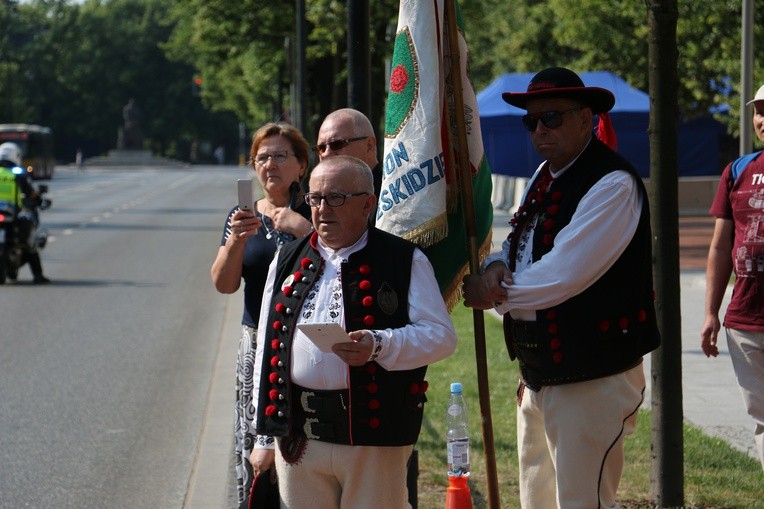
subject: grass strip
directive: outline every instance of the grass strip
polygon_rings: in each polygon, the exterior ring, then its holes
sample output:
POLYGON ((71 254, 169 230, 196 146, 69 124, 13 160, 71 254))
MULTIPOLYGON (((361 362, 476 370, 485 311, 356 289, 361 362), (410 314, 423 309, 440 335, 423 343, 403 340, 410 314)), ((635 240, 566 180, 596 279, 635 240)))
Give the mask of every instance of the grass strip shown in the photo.
MULTIPOLYGON (((469 481, 474 509, 488 508, 485 457, 482 440, 482 430, 475 355, 472 311, 458 304, 452 314, 459 341, 456 354, 429 367, 427 378, 429 382, 428 398, 422 430, 417 446, 419 453, 418 509, 442 509, 445 505, 447 481, 446 471, 445 408, 451 381, 462 382, 470 416, 471 454, 472 474, 469 481)), ((684 449, 685 509, 764 509, 764 473, 756 460, 732 447, 722 440, 706 435, 694 426, 684 425, 684 449)), ((491 416, 501 509, 519 509, 516 435, 516 391, 519 374, 517 362, 510 362, 504 344, 501 322, 493 315, 485 312, 486 359, 489 382, 491 416)), ((619 501, 624 509, 650 508, 651 443, 651 413, 644 409, 639 415, 636 432, 625 440, 626 463, 619 491, 619 501)))

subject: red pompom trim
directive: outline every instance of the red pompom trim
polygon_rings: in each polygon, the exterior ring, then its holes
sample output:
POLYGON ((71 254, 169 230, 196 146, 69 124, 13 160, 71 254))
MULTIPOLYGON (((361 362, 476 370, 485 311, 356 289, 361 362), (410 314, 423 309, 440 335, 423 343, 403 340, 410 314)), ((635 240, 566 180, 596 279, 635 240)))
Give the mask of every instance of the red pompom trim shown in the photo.
POLYGON ((562 362, 563 358, 563 356, 561 352, 555 352, 552 356, 552 360, 556 363, 558 364, 562 362))
POLYGON ((381 424, 381 420, 375 417, 369 420, 369 424, 370 428, 374 429, 378 428, 381 424))
POLYGON ((277 413, 277 409, 275 405, 270 405, 266 407, 265 411, 265 415, 268 416, 272 416, 277 413))
POLYGON ((301 268, 304 269, 308 269, 312 263, 312 261, 308 258, 303 258, 300 263, 301 268))
POLYGON ((373 394, 377 393, 379 389, 378 384, 377 384, 373 382, 371 383, 369 383, 367 387, 367 391, 372 394, 373 394))
POLYGON ((371 315, 366 315, 363 319, 363 323, 368 327, 372 326, 374 323, 374 317, 371 315))
POLYGON ((368 407, 372 410, 376 410, 380 408, 380 404, 379 400, 373 399, 369 401, 368 407))
POLYGON ((362 301, 363 306, 367 307, 371 307, 373 304, 373 297, 369 296, 367 296, 363 298, 362 301))
POLYGON ((612 150, 616 151, 618 146, 617 137, 608 112, 598 113, 599 120, 597 130, 597 138, 608 146, 612 150))
POLYGON ((362 280, 359 284, 359 288, 362 290, 367 291, 371 289, 371 282, 368 280, 362 280))
POLYGON ((279 377, 278 373, 273 372, 269 374, 269 381, 272 383, 276 383, 279 381, 279 377))
POLYGON ((279 391, 275 389, 273 389, 269 391, 269 396, 270 400, 274 401, 278 400, 279 395, 279 391))
POLYGON ((368 265, 361 265, 359 268, 359 272, 363 275, 369 275, 371 272, 371 267, 368 265))

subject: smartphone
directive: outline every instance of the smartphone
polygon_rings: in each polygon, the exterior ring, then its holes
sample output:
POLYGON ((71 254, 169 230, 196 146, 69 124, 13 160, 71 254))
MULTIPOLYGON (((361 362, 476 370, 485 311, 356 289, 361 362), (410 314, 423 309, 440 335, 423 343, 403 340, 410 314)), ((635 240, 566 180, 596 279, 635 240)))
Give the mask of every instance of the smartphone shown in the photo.
POLYGON ((253 188, 253 183, 251 179, 237 179, 238 201, 238 205, 239 209, 244 210, 251 211, 254 205, 253 188))

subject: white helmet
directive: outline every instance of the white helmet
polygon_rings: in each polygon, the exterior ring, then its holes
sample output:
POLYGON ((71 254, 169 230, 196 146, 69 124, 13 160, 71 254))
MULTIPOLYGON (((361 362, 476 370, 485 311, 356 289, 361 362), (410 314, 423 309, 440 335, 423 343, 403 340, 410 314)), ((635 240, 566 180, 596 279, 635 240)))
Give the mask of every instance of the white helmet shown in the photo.
POLYGON ((16 165, 21 165, 21 151, 18 145, 11 142, 8 142, 0 144, 0 161, 8 161, 16 165))

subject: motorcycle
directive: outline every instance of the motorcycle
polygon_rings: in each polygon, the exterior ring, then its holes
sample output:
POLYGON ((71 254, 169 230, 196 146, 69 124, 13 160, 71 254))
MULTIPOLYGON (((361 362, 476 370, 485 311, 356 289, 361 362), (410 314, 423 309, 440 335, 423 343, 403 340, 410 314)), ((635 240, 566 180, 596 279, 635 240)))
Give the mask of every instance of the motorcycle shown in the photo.
POLYGON ((0 201, 0 284, 4 284, 7 279, 13 280, 17 279, 19 269, 28 261, 28 254, 35 249, 42 250, 47 243, 48 233, 46 229, 38 229, 38 210, 45 210, 52 205, 52 201, 42 196, 49 191, 47 185, 39 185, 37 203, 25 203, 23 209, 18 211, 14 203, 0 201))

